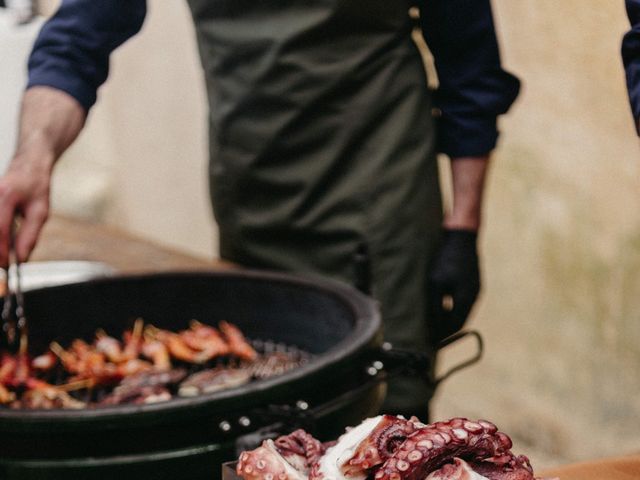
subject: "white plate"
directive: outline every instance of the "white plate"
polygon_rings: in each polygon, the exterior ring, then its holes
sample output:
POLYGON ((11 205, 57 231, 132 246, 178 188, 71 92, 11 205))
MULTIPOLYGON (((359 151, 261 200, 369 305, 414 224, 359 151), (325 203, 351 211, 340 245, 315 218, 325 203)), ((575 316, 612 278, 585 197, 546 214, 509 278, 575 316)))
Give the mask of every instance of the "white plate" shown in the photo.
MULTIPOLYGON (((109 276, 115 274, 115 269, 103 263, 98 262, 80 261, 50 261, 46 262, 28 262, 21 265, 20 269, 22 290, 25 291, 45 287, 65 284, 88 280, 94 278, 109 276)), ((13 267, 9 274, 13 285, 15 278, 13 267)), ((4 272, 0 272, 0 278, 4 279, 4 272)))

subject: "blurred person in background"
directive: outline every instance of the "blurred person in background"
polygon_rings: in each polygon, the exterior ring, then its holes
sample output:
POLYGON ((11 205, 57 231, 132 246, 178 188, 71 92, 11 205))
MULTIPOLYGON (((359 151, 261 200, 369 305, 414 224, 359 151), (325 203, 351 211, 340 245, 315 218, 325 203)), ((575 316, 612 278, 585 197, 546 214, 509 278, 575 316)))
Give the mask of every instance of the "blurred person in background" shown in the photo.
MULTIPOLYGON (((479 294, 480 280, 476 242, 481 220, 481 198, 489 157, 497 142, 496 118, 507 111, 519 92, 519 81, 501 67, 490 0, 313 0, 302 2, 275 0, 190 0, 210 104, 210 175, 211 199, 220 232, 220 257, 247 267, 319 274, 347 282, 373 295, 380 302, 386 338, 397 347, 433 352, 436 342, 461 328, 479 294), (408 14, 411 6, 418 6, 422 31, 435 59, 440 85, 434 95, 428 89, 422 57, 411 37, 416 21, 408 14), (443 217, 436 153, 444 152, 452 159, 453 207, 443 217)), ((110 53, 141 28, 146 12, 145 0, 64 0, 56 13, 43 27, 29 60, 29 82, 23 100, 17 149, 6 175, 0 179, 0 261, 6 266, 9 231, 14 215, 23 218, 17 241, 17 253, 24 261, 32 250, 49 212, 49 189, 53 165, 81 131, 100 85, 107 79, 110 53)), ((428 403, 433 393, 426 382, 400 378, 390 384, 384 411, 428 419, 428 403)))
POLYGON ((627 13, 631 24, 631 29, 626 34, 623 39, 622 46, 622 56, 626 74, 626 78, 631 108, 635 123, 636 129, 640 135, 640 0, 625 0, 627 13))

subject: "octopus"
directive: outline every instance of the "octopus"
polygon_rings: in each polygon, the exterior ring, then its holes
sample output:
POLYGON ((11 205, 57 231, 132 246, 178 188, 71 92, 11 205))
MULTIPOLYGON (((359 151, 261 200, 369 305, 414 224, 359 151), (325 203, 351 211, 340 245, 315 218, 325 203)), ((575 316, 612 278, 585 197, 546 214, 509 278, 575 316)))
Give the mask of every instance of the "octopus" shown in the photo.
POLYGON ((313 465, 315 465, 325 453, 325 448, 321 443, 303 430, 297 430, 289 435, 280 437, 274 441, 270 439, 264 441, 261 446, 254 450, 241 453, 237 466, 237 473, 246 480, 306 480, 313 465))
POLYGON ((256 450, 242 453, 237 466, 237 474, 247 480, 506 480, 535 480, 533 469, 527 457, 512 453, 512 440, 492 423, 484 420, 473 421, 460 417, 426 425, 414 417, 408 420, 401 416, 382 415, 365 420, 356 427, 349 429, 330 446, 323 445, 305 432, 299 430, 288 436, 266 441, 256 450))
POLYGON ((371 469, 381 464, 391 456, 410 434, 414 432, 420 424, 416 421, 390 415, 383 415, 366 420, 359 426, 350 430, 339 438, 336 444, 329 449, 326 454, 313 468, 309 480, 314 480, 347 478, 356 480, 364 480, 371 469))
MULTIPOLYGON (((474 422, 464 418, 455 418, 445 422, 439 422, 425 426, 409 436, 392 457, 387 460, 375 474, 374 480, 422 480, 435 470, 457 458, 500 468, 486 468, 487 472, 501 471, 508 472, 518 469, 523 475, 522 479, 533 478, 533 471, 526 457, 516 457, 511 452, 512 440, 492 423, 482 420, 474 422)), ((500 476, 493 477, 502 480, 500 476)))
POLYGON ((511 470, 507 470, 496 464, 489 462, 474 463, 470 464, 459 458, 454 458, 453 463, 448 463, 439 469, 429 474, 425 480, 483 480, 487 479, 512 480, 524 480, 532 478, 531 473, 528 468, 520 468, 511 470))
POLYGON ((277 438, 274 443, 276 447, 286 461, 299 471, 307 475, 312 467, 322 458, 326 451, 326 447, 320 442, 302 429, 298 429, 289 435, 277 438))

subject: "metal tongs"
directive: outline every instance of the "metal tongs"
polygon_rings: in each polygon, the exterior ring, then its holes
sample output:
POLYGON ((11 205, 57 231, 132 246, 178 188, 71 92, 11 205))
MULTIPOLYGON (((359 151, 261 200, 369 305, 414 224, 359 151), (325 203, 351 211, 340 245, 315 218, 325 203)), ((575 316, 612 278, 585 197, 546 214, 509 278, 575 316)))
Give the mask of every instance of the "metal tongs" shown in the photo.
POLYGON ((2 338, 0 343, 12 353, 26 354, 27 348, 27 323, 25 315, 24 302, 21 286, 20 262, 16 252, 15 245, 16 233, 19 227, 18 222, 14 221, 10 234, 9 245, 9 267, 4 270, 4 301, 1 314, 2 324, 2 338), (10 276, 12 272, 15 278, 12 282, 10 276))

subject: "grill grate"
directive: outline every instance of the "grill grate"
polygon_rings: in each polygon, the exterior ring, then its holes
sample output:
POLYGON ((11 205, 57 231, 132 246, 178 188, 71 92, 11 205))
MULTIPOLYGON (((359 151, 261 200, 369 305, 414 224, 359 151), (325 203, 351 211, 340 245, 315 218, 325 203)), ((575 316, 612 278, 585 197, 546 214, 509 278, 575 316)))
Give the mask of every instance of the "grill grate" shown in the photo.
MULTIPOLYGON (((29 391, 25 389, 16 391, 17 400, 0 407, 17 409, 86 408, 131 404, 146 404, 164 402, 180 397, 191 397, 231 388, 280 375, 300 367, 312 360, 314 355, 295 346, 269 340, 246 339, 259 355, 253 361, 241 360, 232 356, 218 357, 204 364, 196 364, 173 360, 171 370, 149 370, 127 376, 120 383, 109 385, 89 386, 66 392, 29 391), (53 398, 60 393, 60 399, 53 398)), ((62 386, 67 385, 69 375, 60 363, 41 378, 49 385, 62 386)))
POLYGON ((251 364, 247 367, 255 379, 263 379, 282 374, 299 367, 309 362, 313 356, 309 353, 295 346, 281 343, 277 343, 270 340, 252 340, 251 343, 253 347, 260 355, 259 359, 251 364))

